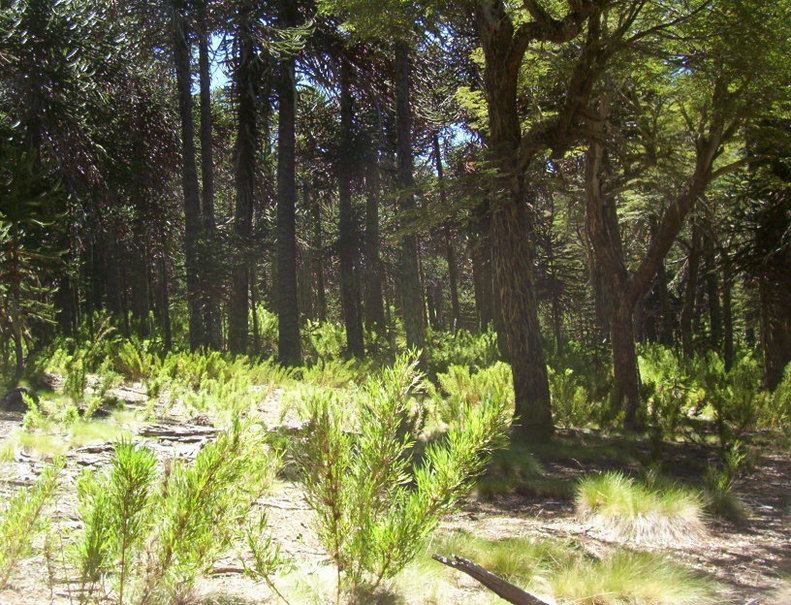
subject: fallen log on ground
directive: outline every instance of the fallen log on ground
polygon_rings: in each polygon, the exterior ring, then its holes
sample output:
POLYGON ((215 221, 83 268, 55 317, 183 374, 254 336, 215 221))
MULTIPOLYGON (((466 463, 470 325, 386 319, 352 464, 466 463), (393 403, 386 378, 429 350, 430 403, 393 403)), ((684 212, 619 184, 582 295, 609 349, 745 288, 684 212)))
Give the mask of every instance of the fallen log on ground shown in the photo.
POLYGON ((553 605, 510 583, 493 573, 467 559, 454 555, 450 558, 435 554, 432 558, 445 565, 463 572, 468 575, 505 600, 516 605, 553 605))

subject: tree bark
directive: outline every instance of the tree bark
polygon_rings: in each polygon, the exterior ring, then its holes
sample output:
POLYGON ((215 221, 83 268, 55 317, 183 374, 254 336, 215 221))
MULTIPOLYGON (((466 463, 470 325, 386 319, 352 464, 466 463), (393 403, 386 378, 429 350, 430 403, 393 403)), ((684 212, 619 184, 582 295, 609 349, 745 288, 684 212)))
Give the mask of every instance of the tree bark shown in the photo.
POLYGON ((235 77, 237 100, 236 179, 236 203, 234 217, 234 256, 229 304, 228 343, 230 351, 241 355, 247 352, 249 335, 249 253, 254 203, 257 139, 255 68, 255 43, 253 38, 252 19, 249 9, 243 6, 240 10, 237 36, 239 53, 235 77))
POLYGON ((534 252, 534 230, 531 201, 525 187, 524 172, 520 163, 521 129, 517 105, 517 80, 522 54, 514 52, 514 29, 500 2, 490 4, 488 14, 482 7, 477 20, 486 62, 484 82, 487 98, 491 152, 497 174, 496 190, 499 194, 491 209, 491 235, 494 287, 503 322, 499 329, 504 338, 512 371, 516 400, 515 415, 518 430, 525 439, 548 439, 554 431, 551 408, 547 371, 540 329, 533 274, 534 252))
POLYGON ((195 350, 206 344, 206 340, 201 304, 200 271, 198 253, 198 248, 201 231, 201 214, 194 134, 191 70, 190 61, 191 51, 187 33, 186 17, 173 3, 172 10, 173 42, 181 129, 182 173, 182 187, 184 199, 185 232, 184 237, 187 294, 189 317, 189 337, 191 350, 195 350))
MULTIPOLYGON (((277 266, 278 356, 281 363, 292 366, 302 364, 297 287, 297 253, 295 225, 296 191, 296 135, 295 131, 296 107, 295 58, 288 56, 281 59, 280 65, 278 129, 277 214, 277 266)), ((295 0, 281 0, 281 22, 284 27, 294 27, 297 22, 297 8, 295 0)))
POLYGON ((364 295, 365 321, 366 327, 380 336, 384 336, 387 328, 383 295, 383 267, 380 256, 379 207, 380 186, 378 158, 378 152, 373 148, 366 168, 365 250, 365 282, 364 295))
POLYGON ((726 370, 730 370, 733 364, 734 356, 734 336, 732 302, 732 289, 733 279, 730 259, 726 250, 721 247, 720 252, 722 276, 722 307, 723 329, 723 340, 722 351, 726 370))
POLYGON ((706 271, 706 293, 708 305, 709 317, 709 346, 711 350, 718 351, 721 349, 722 339, 722 318, 720 302, 719 273, 716 258, 716 254, 717 246, 713 236, 709 233, 704 240, 704 255, 706 271))
POLYGON ((341 295, 342 309, 347 339, 347 354, 360 358, 366 353, 364 347, 363 324, 359 270, 359 239, 352 201, 353 124, 354 120, 354 110, 351 89, 351 67, 346 59, 342 59, 340 69, 340 111, 341 145, 338 165, 339 179, 339 243, 341 295))
MULTIPOLYGON (((460 320, 460 309, 458 287, 458 275, 456 263, 456 257, 452 235, 452 230, 448 221, 444 224, 445 253, 446 261, 448 265, 448 272, 451 301, 451 329, 455 331, 458 328, 460 320)), ((443 210, 447 211, 447 195, 445 187, 444 173, 444 169, 442 161, 440 140, 438 134, 434 133, 433 138, 433 142, 435 161, 440 199, 443 210)))
POLYGON ((425 345, 425 331, 422 288, 420 283, 417 238, 411 230, 414 226, 414 215, 416 208, 414 190, 410 87, 411 68, 409 55, 410 51, 407 43, 399 41, 395 45, 396 126, 398 169, 397 175, 399 191, 398 202, 401 226, 408 232, 402 236, 400 248, 400 290, 407 344, 409 348, 422 351, 425 345))
POLYGON ((682 341, 682 349, 686 356, 691 356, 693 352, 694 339, 693 322, 698 286, 698 279, 700 259, 700 244, 701 236, 699 227, 696 223, 693 227, 689 251, 687 259, 687 270, 684 299, 680 321, 682 341))
POLYGON ((202 291, 203 295, 203 321, 206 333, 206 345, 218 351, 221 347, 220 308, 215 281, 217 272, 213 269, 216 262, 210 244, 214 241, 216 228, 214 206, 215 189, 214 182, 214 167, 212 133, 211 79, 209 51, 209 27, 207 9, 207 0, 198 4, 199 35, 198 39, 199 53, 200 113, 201 165, 202 189, 202 213, 204 238, 201 244, 201 262, 203 277, 202 291))
POLYGON ((451 559, 435 554, 432 558, 445 565, 458 570, 468 575, 496 594, 501 598, 515 605, 550 605, 538 597, 519 588, 471 561, 454 555, 451 559))
POLYGON ((490 227, 489 202, 481 202, 473 211, 473 219, 470 224, 470 254, 472 259, 473 271, 474 291, 478 324, 478 328, 482 333, 490 329, 494 320, 494 300, 491 264, 490 227))

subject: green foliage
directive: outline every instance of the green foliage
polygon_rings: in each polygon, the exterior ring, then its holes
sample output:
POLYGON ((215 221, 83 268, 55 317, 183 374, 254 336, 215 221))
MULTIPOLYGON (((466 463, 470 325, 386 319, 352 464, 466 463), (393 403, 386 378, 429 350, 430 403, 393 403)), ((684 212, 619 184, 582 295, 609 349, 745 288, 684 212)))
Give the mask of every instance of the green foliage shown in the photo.
POLYGON ((496 540, 489 540, 474 536, 467 532, 460 531, 444 535, 432 541, 431 548, 433 552, 457 554, 471 560, 514 584, 527 587, 541 582, 546 578, 573 564, 579 555, 570 544, 562 541, 542 540, 531 538, 508 538, 496 540))
POLYGON ((557 424, 568 427, 583 427, 595 422, 601 414, 602 406, 593 401, 587 389, 578 378, 572 369, 568 368, 561 372, 548 367, 548 374, 552 406, 553 416, 557 424))
POLYGON ((59 475, 63 467, 63 463, 59 460, 46 468, 34 486, 24 489, 4 503, 0 511, 0 590, 6 586, 16 565, 22 560, 32 554, 32 542, 46 530, 49 522, 43 511, 53 498, 58 487, 59 475))
POLYGON ((586 477, 579 482, 575 501, 578 514, 582 517, 590 519, 602 529, 630 539, 652 542, 658 540, 692 540, 703 532, 702 515, 703 502, 700 494, 693 490, 673 484, 657 484, 640 483, 618 472, 609 472, 586 477))
POLYGON ((429 366, 433 373, 449 371, 451 365, 486 368, 496 364, 499 359, 499 351, 497 345, 497 335, 493 332, 486 332, 479 334, 474 334, 466 330, 458 330, 454 332, 444 332, 431 330, 426 334, 430 344, 428 348, 429 366))
POLYGON ((619 552, 598 560, 580 559, 550 578, 551 591, 560 601, 584 605, 702 605, 715 602, 714 586, 711 581, 671 562, 659 555, 651 553, 619 552))
POLYGON ((443 422, 450 424, 457 423, 468 408, 489 400, 498 401, 505 407, 513 409, 514 401, 513 386, 510 365, 497 361, 493 366, 472 369, 465 365, 451 365, 446 373, 437 374, 438 389, 432 389, 435 409, 438 416, 443 422))
POLYGON ((117 444, 112 466, 100 474, 87 474, 79 483, 80 514, 84 527, 77 541, 74 554, 87 599, 109 578, 117 602, 146 604, 173 602, 187 597, 197 577, 208 570, 218 556, 230 546, 234 533, 247 516, 253 503, 266 487, 273 476, 275 460, 266 450, 260 436, 236 422, 229 431, 204 448, 190 465, 177 461, 170 462, 164 474, 157 477, 156 460, 150 451, 127 443, 117 444))
POLYGON ((472 487, 474 480, 483 470, 490 452, 502 445, 508 425, 508 414, 503 402, 488 399, 475 406, 467 406, 455 427, 440 439, 427 445, 420 461, 413 459, 418 414, 410 395, 420 388, 422 380, 415 368, 416 358, 400 358, 392 369, 367 385, 362 396, 345 400, 333 391, 314 391, 306 405, 310 413, 310 431, 305 441, 297 446, 295 454, 303 471, 308 503, 316 514, 316 529, 338 572, 337 595, 366 586, 375 588, 384 580, 392 577, 414 558, 442 515, 453 509, 472 487))
POLYGON ((673 564, 660 555, 619 550, 594 558, 583 552, 572 542, 530 538, 509 538, 497 540, 487 540, 462 532, 455 532, 435 540, 431 546, 432 552, 455 553, 469 559, 515 584, 538 594, 551 595, 557 603, 582 603, 586 605, 673 605, 677 603, 700 605, 713 602, 714 586, 712 582, 682 567, 673 564))

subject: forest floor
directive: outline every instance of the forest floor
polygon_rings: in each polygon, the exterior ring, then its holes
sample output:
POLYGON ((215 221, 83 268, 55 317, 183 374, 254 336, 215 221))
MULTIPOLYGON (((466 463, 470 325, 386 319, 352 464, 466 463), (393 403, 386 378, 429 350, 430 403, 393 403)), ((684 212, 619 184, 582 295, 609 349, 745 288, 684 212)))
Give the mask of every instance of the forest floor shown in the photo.
MULTIPOLYGON (((709 518, 705 537, 687 544, 631 544, 617 541, 576 517, 571 498, 505 494, 486 499, 472 495, 461 511, 442 522, 439 533, 462 531, 482 539, 518 538, 553 538, 571 541, 598 557, 618 546, 639 550, 655 550, 718 581, 721 603, 743 604, 757 598, 765 605, 791 604, 791 585, 787 582, 791 569, 791 454, 770 443, 761 448, 752 473, 738 482, 734 491, 749 507, 749 518, 743 525, 709 518)), ((64 547, 56 541, 71 528, 77 527, 75 481, 84 468, 102 468, 110 459, 112 445, 97 443, 68 451, 64 483, 55 505, 56 531, 49 558, 40 554, 24 562, 12 578, 11 587, 0 592, 0 605, 30 605, 79 602, 69 591, 62 555, 64 547)), ((287 578, 281 588, 287 594, 308 594, 330 576, 329 562, 311 531, 311 515, 298 484, 283 477, 265 500, 272 528, 281 547, 299 562, 299 578, 287 578)), ((627 447, 637 457, 649 451, 651 445, 576 433, 587 445, 537 452, 547 479, 568 480, 601 470, 635 470, 629 457, 608 455, 614 449, 627 447)), ((410 595, 378 601, 382 603, 491 603, 497 601, 468 578, 429 560, 427 554, 411 583, 410 595), (429 596, 429 585, 437 585, 441 576, 442 595, 429 596), (428 578, 419 576, 430 569, 428 578)), ((154 426, 137 426, 134 430, 159 457, 192 458, 214 433, 204 418, 192 419, 171 411, 154 426)), ((219 563, 214 574, 199 581, 194 602, 204 605, 270 603, 278 602, 267 586, 243 577, 238 560, 230 556, 219 563)), ((693 444, 665 443, 659 461, 672 478, 681 480, 702 470, 716 458, 715 448, 693 444)), ((0 501, 21 486, 32 484, 45 463, 39 457, 21 452, 11 461, 2 464, 0 475, 0 501)), ((280 394, 276 391, 262 400, 261 411, 270 428, 281 423, 280 394)), ((22 427, 22 413, 0 412, 0 440, 22 427)), ((136 388, 125 388, 121 398, 132 408, 144 405, 145 397, 136 388)), ((286 427, 292 429, 300 423, 292 414, 285 417, 286 427)), ((561 436, 561 441, 571 443, 570 435, 561 436)))

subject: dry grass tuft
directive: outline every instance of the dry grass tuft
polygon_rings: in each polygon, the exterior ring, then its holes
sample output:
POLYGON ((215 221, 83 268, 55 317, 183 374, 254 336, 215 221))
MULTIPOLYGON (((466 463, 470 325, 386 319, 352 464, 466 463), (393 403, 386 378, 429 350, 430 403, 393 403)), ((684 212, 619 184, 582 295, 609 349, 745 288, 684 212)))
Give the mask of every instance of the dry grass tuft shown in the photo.
POLYGON ((705 535, 705 527, 703 521, 703 499, 699 492, 676 485, 668 485, 653 487, 635 481, 617 471, 583 478, 577 486, 576 505, 578 515, 587 522, 616 539, 652 544, 687 544, 696 542, 705 535))

